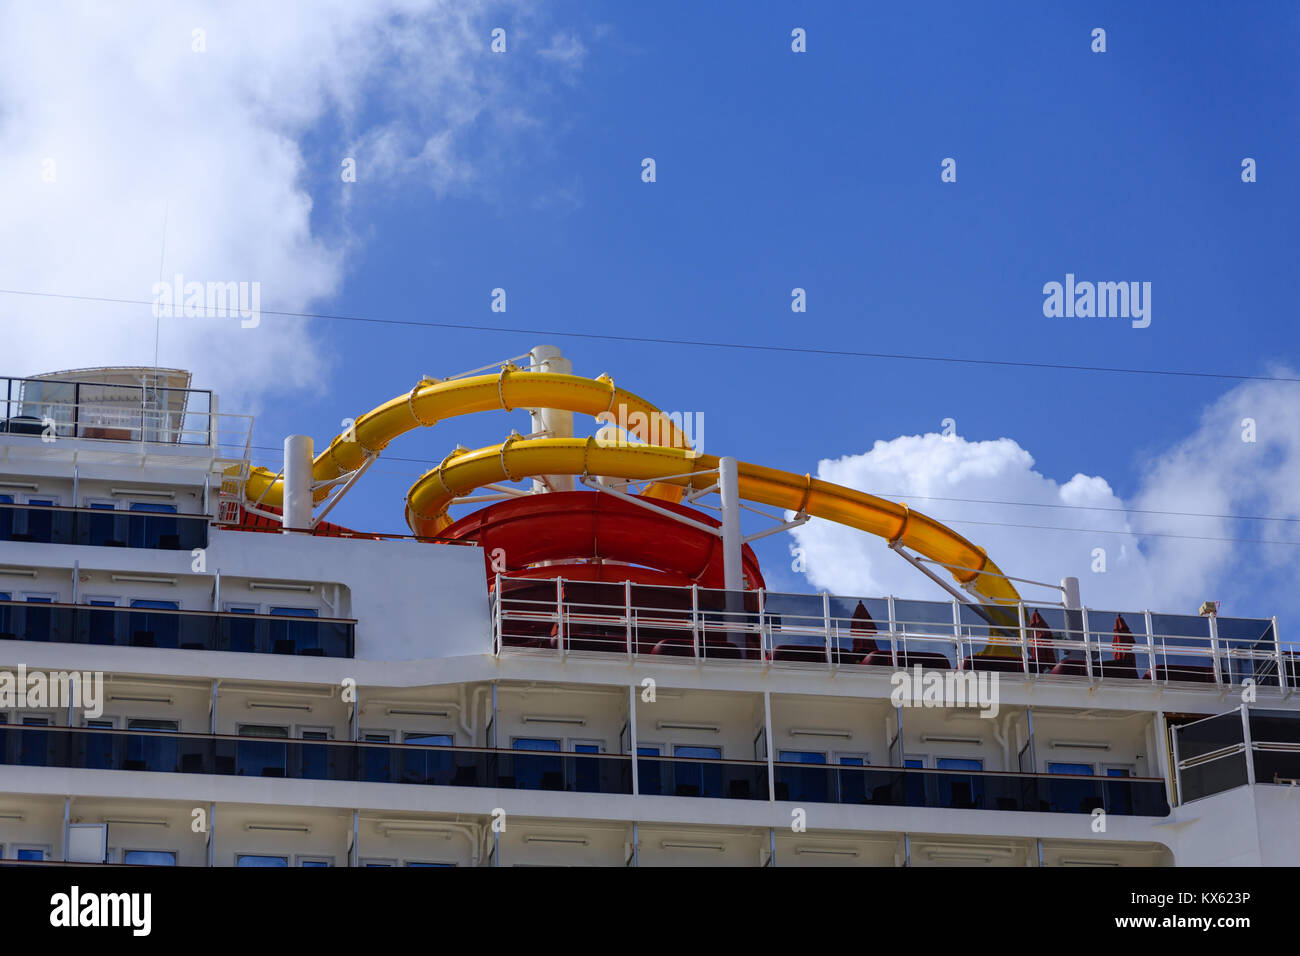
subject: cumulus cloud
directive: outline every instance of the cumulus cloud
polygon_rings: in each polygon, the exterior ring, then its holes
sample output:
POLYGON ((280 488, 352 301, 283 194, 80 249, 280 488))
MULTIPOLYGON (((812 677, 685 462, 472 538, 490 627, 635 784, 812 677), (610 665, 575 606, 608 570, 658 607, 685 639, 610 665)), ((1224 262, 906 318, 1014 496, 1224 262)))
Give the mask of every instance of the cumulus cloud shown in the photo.
MULTIPOLYGON (((1300 541, 1300 407, 1291 388, 1251 382, 1234 389, 1205 409, 1194 432, 1170 447, 1143 457, 1135 492, 1125 500, 1103 475, 1076 474, 1062 481, 1037 471, 1031 451, 1009 437, 986 442, 933 434, 879 441, 866 453, 820 462, 817 477, 898 500, 943 521, 985 548, 1006 574, 1050 583, 1071 575, 1080 577, 1083 599, 1089 607, 1194 612, 1202 600, 1221 599, 1225 615, 1266 616, 1300 608, 1295 592, 1294 569, 1300 546, 1257 541, 1300 541), (1270 520, 1243 520, 1244 516, 1270 516, 1270 520), (1255 441, 1243 441, 1252 424, 1255 441)), ((807 564, 807 576, 813 587, 843 594, 942 596, 941 591, 874 539, 838 525, 815 520, 792 532, 807 564)), ((1022 588, 1022 594, 1044 596, 1042 589, 1022 588)))
MULTIPOLYGON (((0 13, 0 288, 150 301, 159 275, 203 282, 260 282, 262 309, 303 311, 340 289, 347 252, 355 237, 339 166, 348 155, 356 160, 358 180, 414 181, 437 192, 474 187, 483 136, 537 127, 537 71, 577 69, 573 55, 553 65, 554 41, 545 56, 517 55, 518 69, 488 51, 489 30, 500 23, 541 30, 523 7, 480 0, 343 0, 159 3, 121 5, 92 3, 6 4, 0 13), (334 215, 322 222, 322 198, 333 199, 334 215)), ((192 368, 200 379, 233 395, 251 397, 264 387, 298 388, 316 379, 329 359, 327 347, 301 323, 275 316, 248 330, 232 319, 164 318, 161 327, 161 364, 192 368)), ((27 374, 85 365, 154 363, 154 319, 149 305, 115 305, 0 295, 0 320, 7 329, 4 373, 27 374)))

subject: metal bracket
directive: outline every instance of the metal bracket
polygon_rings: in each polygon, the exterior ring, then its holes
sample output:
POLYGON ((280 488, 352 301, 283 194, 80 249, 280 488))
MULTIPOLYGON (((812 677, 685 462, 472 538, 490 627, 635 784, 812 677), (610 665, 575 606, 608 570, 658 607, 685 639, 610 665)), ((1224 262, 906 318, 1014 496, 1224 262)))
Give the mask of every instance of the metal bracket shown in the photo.
POLYGON ((343 479, 343 483, 333 495, 328 498, 319 514, 313 515, 311 527, 315 528, 324 518, 378 457, 378 453, 368 453, 362 464, 347 476, 343 476, 321 484, 326 487, 343 479))
POLYGON ((976 602, 971 600, 965 595, 944 581, 923 564, 921 560, 908 552, 897 538, 888 542, 888 547, 917 569, 961 603, 974 606, 979 606, 976 602))

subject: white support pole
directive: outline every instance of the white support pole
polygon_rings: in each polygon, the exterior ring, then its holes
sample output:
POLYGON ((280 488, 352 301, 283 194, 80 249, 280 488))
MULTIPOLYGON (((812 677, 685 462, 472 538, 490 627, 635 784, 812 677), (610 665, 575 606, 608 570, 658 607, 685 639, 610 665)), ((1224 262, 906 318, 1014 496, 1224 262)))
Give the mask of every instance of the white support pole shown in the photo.
POLYGON ((742 540, 740 521, 740 500, 738 488, 738 464, 736 458, 724 457, 719 460, 719 494, 721 506, 721 521, 724 567, 724 587, 730 591, 738 591, 743 587, 742 540))
POLYGON ((1063 594, 1063 602, 1066 609, 1077 609, 1081 607, 1081 601, 1079 581, 1077 577, 1070 576, 1061 579, 1061 587, 1063 594))
POLYGON ((210 868, 215 866, 215 818, 216 806, 215 802, 210 802, 208 810, 206 853, 206 865, 210 868))
MULTIPOLYGON (((573 438, 573 412, 556 409, 529 409, 533 433, 546 432, 549 438, 573 438)), ((561 349, 548 345, 539 345, 529 352, 533 372, 572 374, 572 362, 562 356, 561 349)), ((533 490, 540 493, 548 490, 547 480, 555 491, 572 491, 574 486, 573 476, 565 475, 536 476, 533 480, 533 490)))
MULTIPOLYGON (((742 561, 744 541, 741 529, 741 503, 738 487, 738 461, 731 457, 724 457, 719 460, 718 490, 721 509, 721 536, 723 555, 726 617, 729 623, 743 618, 744 600, 741 592, 744 586, 742 561)), ((737 632, 729 631, 727 637, 728 642, 735 643, 737 638, 743 644, 745 638, 737 632)), ((827 649, 829 661, 829 639, 827 649)))
POLYGON ((68 845, 70 834, 71 800, 71 796, 65 796, 65 800, 63 816, 63 832, 61 850, 61 862, 68 862, 68 845))
POLYGON ((313 441, 310 436, 290 435, 284 440, 284 465, 282 525, 286 532, 290 530, 310 530, 312 526, 313 508, 312 488, 313 476, 313 441))

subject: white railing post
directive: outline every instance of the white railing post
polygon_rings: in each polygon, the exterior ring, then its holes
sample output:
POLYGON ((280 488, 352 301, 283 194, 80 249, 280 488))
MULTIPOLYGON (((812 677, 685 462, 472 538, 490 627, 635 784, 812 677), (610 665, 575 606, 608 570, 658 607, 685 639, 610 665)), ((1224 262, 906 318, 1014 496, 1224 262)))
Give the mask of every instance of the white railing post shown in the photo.
MULTIPOLYGON (((1223 675, 1219 652, 1217 621, 1217 614, 1212 614, 1208 616, 1209 621, 1210 643, 1215 681, 1217 685, 1225 682, 1223 675)), ((1231 683, 1231 669, 1229 666, 1229 673, 1227 683, 1231 683)))
POLYGON ((692 629, 693 651, 694 656, 697 661, 701 658, 701 646, 698 607, 698 584, 692 584, 691 588, 692 594, 692 629))
POLYGON ((887 598, 888 605, 889 627, 891 650, 891 662, 894 670, 898 670, 898 641, 896 625, 895 608, 895 600, 892 595, 887 598))
POLYGON ((1028 657, 1028 647, 1026 633, 1026 628, 1025 609, 1023 601, 1017 603, 1018 613, 1019 641, 1022 663, 1022 669, 1025 674, 1029 674, 1028 657))
POLYGON ((494 637, 494 654, 499 657, 503 643, 502 629, 503 625, 502 596, 502 576, 498 571, 495 576, 495 587, 494 596, 495 600, 494 615, 495 632, 494 637))
POLYGON ((624 581, 624 594, 625 604, 624 608, 627 649, 629 661, 631 661, 633 654, 633 633, 631 599, 631 581, 624 581))
POLYGON ((774 746, 772 736, 771 691, 764 690, 764 725, 766 737, 767 769, 769 802, 775 802, 774 755, 774 746))
MULTIPOLYGON (((1089 622, 1088 609, 1085 607, 1080 608, 1081 614, 1082 635, 1083 649, 1087 676, 1090 682, 1093 680, 1093 673, 1091 655, 1091 636, 1089 622)), ((1100 648, 1099 650, 1099 662, 1100 660, 1100 648)))
POLYGON ((769 636, 765 608, 765 588, 760 588, 757 593, 760 646, 760 659, 765 663, 770 659, 769 636))
MULTIPOLYGON (((1168 730, 1170 741, 1172 745, 1174 766, 1173 771, 1173 783, 1175 791, 1170 802, 1172 807, 1184 803, 1181 776, 1181 761, 1179 749, 1179 737, 1180 727, 1176 726, 1168 730)), ((1162 719, 1163 724, 1163 713, 1160 711, 1162 719)))
POLYGON ((562 657, 567 656, 567 637, 564 616, 563 585, 563 577, 556 577, 556 603, 557 625, 557 636, 562 657))
POLYGON ((637 685, 632 683, 629 687, 629 731, 632 768, 631 774, 632 792, 634 796, 639 794, 637 712, 637 685))
POLYGON ((1147 609, 1144 614, 1148 640, 1150 674, 1152 682, 1155 683, 1157 679, 1157 666, 1155 646, 1155 637, 1151 612, 1147 609))
POLYGON ((1286 663, 1280 639, 1276 615, 1271 618, 1273 629, 1279 679, 1279 687, 1284 700, 1291 695, 1291 688, 1287 680, 1286 663))
POLYGON ((1249 718, 1249 707, 1243 702, 1240 706, 1243 730, 1244 753, 1247 771, 1248 783, 1254 785, 1256 780, 1251 733, 1249 718))
POLYGON ((824 634, 826 658, 829 667, 833 664, 831 630, 829 608, 829 596, 827 591, 822 591, 822 599, 824 626, 824 634))
POLYGON ((954 669, 959 671, 963 670, 963 646, 960 617, 959 602, 953 599, 952 603, 953 622, 955 642, 955 665, 954 669))

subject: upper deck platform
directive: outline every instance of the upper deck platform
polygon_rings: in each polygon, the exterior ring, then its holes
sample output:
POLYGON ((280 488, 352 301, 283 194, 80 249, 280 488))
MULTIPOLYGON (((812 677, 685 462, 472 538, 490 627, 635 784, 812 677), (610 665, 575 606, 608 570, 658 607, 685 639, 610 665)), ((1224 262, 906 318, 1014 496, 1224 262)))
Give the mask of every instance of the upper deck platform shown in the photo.
POLYGON ((217 397, 212 391, 190 388, 190 373, 182 370, 135 367, 108 367, 74 370, 24 378, 0 377, 0 443, 9 448, 37 449, 42 456, 56 456, 70 448, 109 456, 146 454, 247 461, 252 431, 252 415, 219 413, 217 397))

